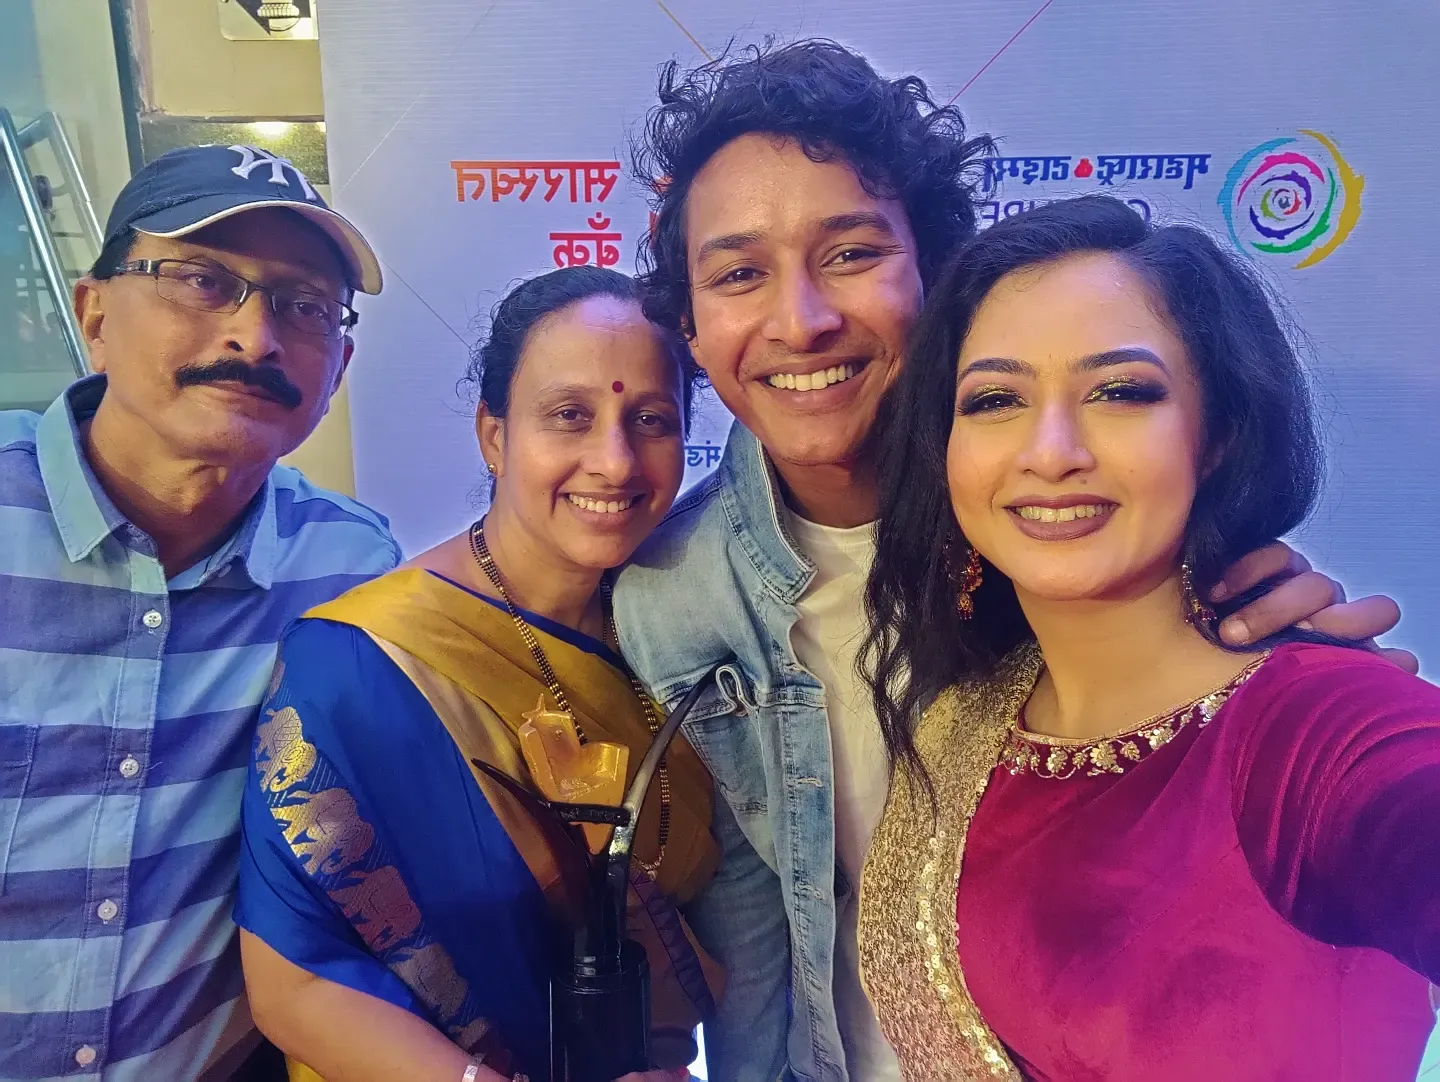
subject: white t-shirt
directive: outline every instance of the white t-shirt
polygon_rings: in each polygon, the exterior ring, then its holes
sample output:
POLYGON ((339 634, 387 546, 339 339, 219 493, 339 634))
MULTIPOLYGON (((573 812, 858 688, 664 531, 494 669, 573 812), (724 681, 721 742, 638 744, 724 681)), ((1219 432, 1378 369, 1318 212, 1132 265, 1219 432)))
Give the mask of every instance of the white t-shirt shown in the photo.
POLYGON ((852 528, 833 528, 809 522, 790 512, 788 525, 796 543, 816 568, 816 574, 797 606, 799 617, 791 632, 791 644, 799 661, 824 687, 832 750, 837 859, 853 890, 837 911, 834 987, 838 1021, 846 1053, 849 1077, 856 1082, 900 1082, 899 1063, 882 1035, 874 1010, 860 983, 858 948, 858 892, 864 861, 872 835, 881 818, 889 787, 889 768, 881 733, 868 691, 855 667, 867 627, 862 594, 874 556, 875 542, 874 523, 852 528))

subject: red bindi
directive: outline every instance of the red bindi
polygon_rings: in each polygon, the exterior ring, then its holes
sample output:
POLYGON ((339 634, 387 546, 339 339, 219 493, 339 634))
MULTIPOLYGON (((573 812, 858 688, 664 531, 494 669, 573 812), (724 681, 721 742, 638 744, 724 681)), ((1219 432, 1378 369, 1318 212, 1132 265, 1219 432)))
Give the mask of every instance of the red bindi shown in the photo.
POLYGON ((612 389, 616 394, 623 392, 624 388, 623 382, 617 380, 612 383, 612 389))

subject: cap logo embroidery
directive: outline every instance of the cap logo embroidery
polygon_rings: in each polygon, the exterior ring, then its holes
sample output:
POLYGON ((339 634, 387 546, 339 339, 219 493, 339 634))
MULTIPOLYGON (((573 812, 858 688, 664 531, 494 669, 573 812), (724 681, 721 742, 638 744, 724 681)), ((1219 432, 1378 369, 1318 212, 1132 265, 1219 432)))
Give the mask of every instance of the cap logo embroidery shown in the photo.
POLYGON ((228 148, 241 156, 241 162, 230 170, 236 175, 248 180, 253 171, 266 166, 270 168, 269 183, 289 187, 289 181, 284 174, 287 169, 292 173, 304 193, 306 201, 319 202, 319 196, 303 173, 287 159, 260 148, 241 145, 236 145, 228 148))

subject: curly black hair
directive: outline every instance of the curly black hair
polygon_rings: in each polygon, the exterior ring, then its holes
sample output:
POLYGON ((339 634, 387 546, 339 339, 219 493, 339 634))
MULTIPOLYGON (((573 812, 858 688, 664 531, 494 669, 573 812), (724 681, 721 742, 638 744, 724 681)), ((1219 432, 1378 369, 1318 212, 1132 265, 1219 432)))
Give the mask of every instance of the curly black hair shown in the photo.
MULTIPOLYGON (((1249 262, 1193 226, 1150 224, 1118 199, 1089 196, 1047 204, 999 222, 960 251, 929 296, 911 338, 909 355, 892 395, 892 407, 909 423, 885 426, 881 443, 877 549, 864 599, 871 626, 861 654, 889 754, 917 769, 911 726, 929 702, 948 686, 989 676, 1001 658, 1032 635, 1010 581, 987 563, 973 600, 974 619, 958 616, 950 569, 965 565, 971 551, 955 519, 948 491, 946 451, 955 411, 958 357, 976 311, 991 290, 1006 274, 1082 252, 1110 252, 1138 272, 1184 344, 1201 386, 1205 457, 1215 464, 1199 483, 1183 536, 1183 552, 1199 596, 1205 596, 1234 560, 1290 532, 1309 515, 1319 494, 1324 457, 1308 377, 1270 291, 1249 262)), ((1279 641, 1337 641, 1314 633, 1292 630, 1245 649, 1263 648, 1279 641)), ((1221 617, 1252 599, 1253 591, 1225 601, 1221 617)), ((1209 627, 1204 630, 1210 641, 1226 647, 1209 627)))
POLYGON ((984 159, 995 152, 989 136, 968 136, 962 115, 954 107, 937 105, 924 82, 915 76, 886 80, 862 56, 830 40, 810 39, 783 46, 755 46, 686 72, 674 60, 663 67, 658 88, 659 104, 648 113, 643 137, 632 146, 633 169, 641 184, 653 194, 654 225, 641 246, 640 257, 647 315, 658 323, 691 335, 692 315, 684 219, 685 202, 696 175, 716 152, 739 136, 759 132, 795 140, 813 162, 843 160, 851 166, 868 192, 876 197, 897 199, 904 205, 917 243, 919 274, 928 288, 950 255, 976 232, 975 188, 984 159))

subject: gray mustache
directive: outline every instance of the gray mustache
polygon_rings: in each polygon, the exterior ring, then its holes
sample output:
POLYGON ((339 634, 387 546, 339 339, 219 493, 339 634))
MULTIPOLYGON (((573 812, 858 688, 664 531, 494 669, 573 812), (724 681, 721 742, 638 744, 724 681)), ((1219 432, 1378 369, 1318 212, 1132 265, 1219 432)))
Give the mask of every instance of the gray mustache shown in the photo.
POLYGON ((185 387, 217 382, 237 382, 266 391, 288 410, 299 408, 303 400, 302 392, 293 384, 278 366, 263 364, 254 366, 233 358, 200 365, 187 366, 177 371, 175 377, 178 387, 185 387))

